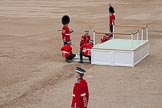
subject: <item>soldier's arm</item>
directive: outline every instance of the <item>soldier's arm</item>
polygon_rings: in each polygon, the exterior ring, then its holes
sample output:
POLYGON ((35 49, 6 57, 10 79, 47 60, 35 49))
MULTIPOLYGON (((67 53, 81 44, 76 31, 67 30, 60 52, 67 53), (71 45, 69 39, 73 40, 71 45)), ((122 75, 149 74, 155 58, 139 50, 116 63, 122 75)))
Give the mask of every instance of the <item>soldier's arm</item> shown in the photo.
POLYGON ((81 93, 80 88, 79 86, 76 90, 76 92, 75 97, 76 95, 75 100, 76 98, 75 103, 75 108, 79 108, 79 107, 81 104, 81 93))

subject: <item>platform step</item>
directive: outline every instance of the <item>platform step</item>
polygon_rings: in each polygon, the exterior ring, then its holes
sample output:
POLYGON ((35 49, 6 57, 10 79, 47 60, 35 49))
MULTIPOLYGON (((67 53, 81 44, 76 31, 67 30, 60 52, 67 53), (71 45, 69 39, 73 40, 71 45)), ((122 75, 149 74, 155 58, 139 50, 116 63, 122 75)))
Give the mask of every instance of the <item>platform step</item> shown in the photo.
MULTIPOLYGON (((78 54, 80 53, 76 54, 75 58, 72 60, 75 62, 79 62, 80 60, 80 54, 78 54)), ((89 57, 84 57, 83 55, 83 62, 90 62, 88 58, 89 57)))

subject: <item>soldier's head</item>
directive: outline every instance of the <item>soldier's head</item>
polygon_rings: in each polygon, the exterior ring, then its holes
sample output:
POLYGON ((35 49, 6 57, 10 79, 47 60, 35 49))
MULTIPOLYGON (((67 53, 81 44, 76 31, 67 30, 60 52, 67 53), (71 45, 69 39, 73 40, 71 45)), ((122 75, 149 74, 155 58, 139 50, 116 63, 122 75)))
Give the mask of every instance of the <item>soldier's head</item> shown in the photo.
POLYGON ((70 22, 70 17, 68 15, 64 15, 62 18, 62 24, 65 25, 69 24, 70 22))
POLYGON ((89 40, 89 43, 93 45, 93 40, 89 40))
POLYGON ((88 36, 89 35, 89 31, 85 31, 84 34, 84 36, 88 36))
POLYGON ((108 38, 109 34, 110 33, 105 33, 105 37, 106 35, 108 38))
POLYGON ((84 74, 86 71, 83 69, 79 67, 76 67, 76 71, 75 69, 76 73, 76 75, 75 75, 77 79, 79 78, 83 78, 84 74))

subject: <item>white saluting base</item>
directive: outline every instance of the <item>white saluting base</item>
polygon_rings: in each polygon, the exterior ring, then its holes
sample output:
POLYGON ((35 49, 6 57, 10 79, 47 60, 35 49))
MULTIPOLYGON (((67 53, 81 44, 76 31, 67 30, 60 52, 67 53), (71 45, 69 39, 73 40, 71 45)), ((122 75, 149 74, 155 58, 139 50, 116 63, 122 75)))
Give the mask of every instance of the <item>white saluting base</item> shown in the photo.
POLYGON ((149 55, 149 41, 147 40, 140 40, 122 39, 112 39, 108 41, 100 44, 95 45, 92 50, 91 55, 91 64, 102 65, 119 66, 124 66, 133 67, 138 63, 143 60, 143 59, 149 55))

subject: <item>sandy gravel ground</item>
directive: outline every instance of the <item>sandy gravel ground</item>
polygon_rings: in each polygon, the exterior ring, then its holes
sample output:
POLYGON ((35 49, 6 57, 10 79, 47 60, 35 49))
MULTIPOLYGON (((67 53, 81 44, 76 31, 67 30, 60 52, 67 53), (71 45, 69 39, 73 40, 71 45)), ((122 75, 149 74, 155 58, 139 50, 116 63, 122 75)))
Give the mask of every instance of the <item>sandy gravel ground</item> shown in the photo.
MULTIPOLYGON (((90 91, 90 97, 89 108, 162 108, 162 52, 162 0, 104 0, 70 0, 66 1, 62 0, 1 0, 0 3, 0 108, 70 108, 72 88, 75 81, 74 76, 74 70, 76 66, 80 66, 86 69, 87 71, 85 78, 88 82, 90 91), (69 26, 77 28, 76 32, 72 34, 73 48, 76 54, 79 50, 79 44, 80 36, 83 34, 84 30, 88 30, 92 33, 93 30, 102 31, 108 31, 108 5, 111 1, 116 10, 116 24, 131 25, 138 25, 149 24, 150 48, 150 55, 144 60, 133 68, 123 67, 102 66, 92 65, 85 63, 81 64, 73 62, 74 63, 66 63, 60 54, 60 48, 62 45, 61 36, 60 32, 55 32, 62 27, 60 20, 63 15, 68 14, 71 18, 71 22, 69 26)), ((124 31, 121 27, 119 30, 124 31)))

